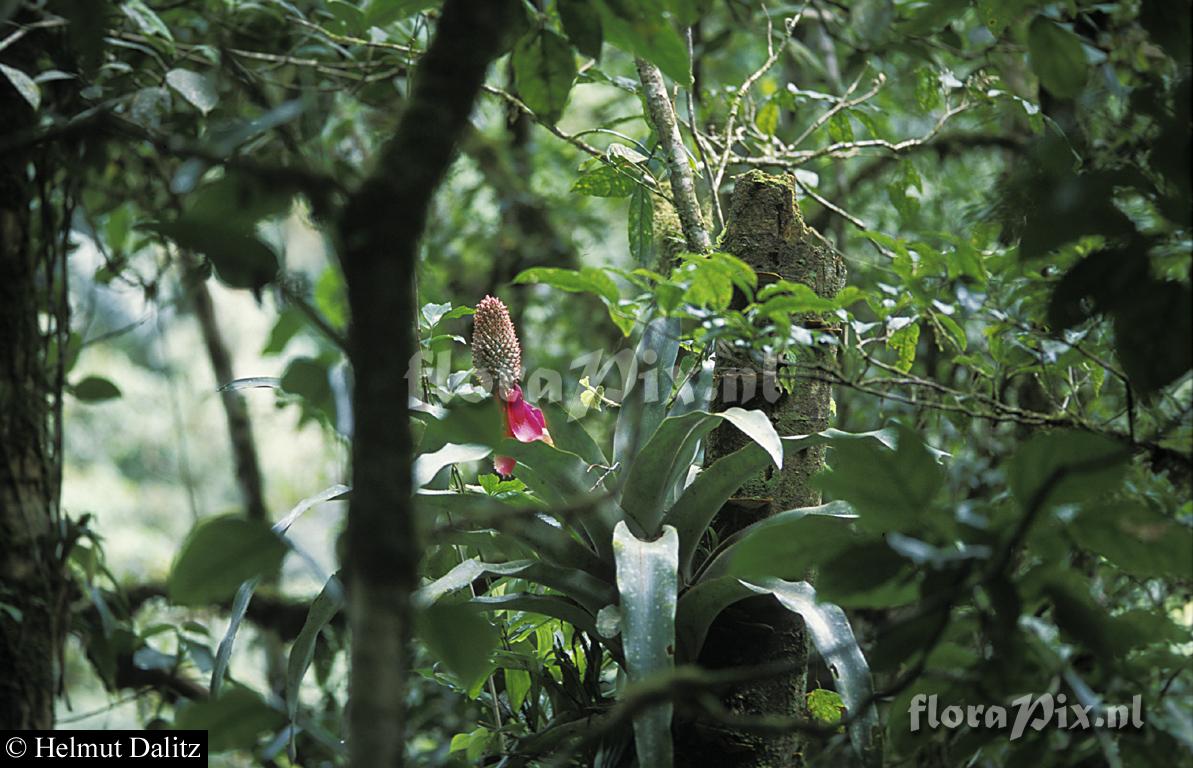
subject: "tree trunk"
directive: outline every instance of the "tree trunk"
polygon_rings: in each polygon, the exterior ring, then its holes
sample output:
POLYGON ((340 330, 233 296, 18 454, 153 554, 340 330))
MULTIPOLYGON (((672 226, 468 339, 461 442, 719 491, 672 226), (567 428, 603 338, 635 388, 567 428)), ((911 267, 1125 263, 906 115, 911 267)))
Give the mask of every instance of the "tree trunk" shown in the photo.
MULTIPOLYGON (((64 259, 57 207, 43 195, 39 219, 33 220, 35 185, 28 168, 43 169, 27 155, 0 156, 0 672, 0 729, 49 729, 54 723, 54 700, 62 651, 64 600, 58 505, 60 480, 58 431, 62 386, 60 364, 50 364, 51 344, 55 359, 65 337, 67 318, 64 259), (41 313, 49 317, 44 333, 38 318, 41 313)), ((28 105, 6 81, 0 81, 0 112, 15 130, 33 123, 28 105)))
MULTIPOLYGON (((821 296, 832 297, 844 286, 845 268, 841 257, 824 246, 807 227, 796 204, 791 178, 751 171, 736 178, 722 249, 744 260, 759 274, 760 286, 780 278, 809 285, 821 296)), ((705 667, 719 669, 792 659, 800 671, 734 687, 723 694, 723 704, 732 712, 745 715, 804 713, 807 644, 802 621, 768 596, 743 601, 720 615, 711 628, 699 662, 705 667)), ((829 384, 796 375, 785 389, 758 362, 724 347, 718 348, 714 371, 714 411, 737 406, 765 411, 781 435, 809 434, 828 428, 832 393, 829 384), (752 378, 755 392, 749 395, 752 378)), ((786 509, 820 504, 820 494, 809 481, 824 465, 824 447, 786 452, 781 473, 770 467, 745 482, 737 499, 729 501, 715 523, 720 540, 760 519, 786 509)), ((705 722, 680 724, 678 731, 677 764, 688 766, 776 768, 801 764, 798 734, 772 736, 743 732, 705 722)), ((706 465, 744 446, 748 439, 732 426, 717 428, 707 441, 706 465)), ((831 347, 814 354, 832 355, 831 347)), ((792 368, 782 373, 792 377, 792 368)))
POLYGON ((479 3, 449 0, 443 6, 437 32, 414 77, 412 90, 395 134, 382 151, 376 171, 351 198, 340 225, 341 250, 351 312, 350 351, 354 376, 353 495, 349 511, 344 564, 348 577, 348 610, 352 636, 349 717, 350 764, 355 768, 403 765, 405 680, 409 667, 408 645, 412 615, 410 594, 417 585, 417 566, 421 552, 413 520, 411 471, 413 447, 409 430, 409 369, 415 350, 416 309, 414 299, 415 266, 430 199, 449 165, 491 61, 501 53, 521 10, 516 0, 489 0, 479 3))

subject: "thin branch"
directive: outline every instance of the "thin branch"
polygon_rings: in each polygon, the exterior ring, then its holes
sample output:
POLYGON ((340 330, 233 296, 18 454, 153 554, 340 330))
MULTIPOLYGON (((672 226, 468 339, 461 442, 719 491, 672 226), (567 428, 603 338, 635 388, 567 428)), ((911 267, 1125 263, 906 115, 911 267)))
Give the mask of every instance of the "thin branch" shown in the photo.
POLYGON ((642 59, 637 59, 636 64, 642 84, 651 122, 662 146, 669 168, 673 202, 680 220, 687 248, 696 253, 708 253, 711 249, 711 239, 703 221, 687 154, 679 129, 672 103, 658 67, 642 59))

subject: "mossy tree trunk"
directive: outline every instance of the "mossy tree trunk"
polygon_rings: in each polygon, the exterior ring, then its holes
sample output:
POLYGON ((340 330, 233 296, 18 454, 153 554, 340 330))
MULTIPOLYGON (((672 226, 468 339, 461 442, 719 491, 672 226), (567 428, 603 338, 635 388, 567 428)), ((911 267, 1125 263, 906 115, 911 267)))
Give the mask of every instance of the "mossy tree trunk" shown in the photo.
MULTIPOLYGON (((809 285, 821 296, 832 297, 845 285, 845 266, 840 256, 825 246, 806 226, 796 203, 791 179, 752 171, 737 177, 721 249, 742 259, 758 273, 761 285, 780 278, 809 285)), ((732 712, 743 715, 804 714, 807 643, 802 621, 769 597, 758 597, 740 603, 723 613, 712 626, 699 663, 713 669, 747 666, 782 660, 791 660, 797 671, 738 686, 722 693, 722 703, 732 712)), ((765 411, 781 435, 810 434, 828 427, 832 393, 829 384, 794 374, 793 367, 777 371, 785 386, 779 386, 774 368, 725 347, 716 349, 714 411, 736 406, 765 411)), ((720 540, 757 520, 783 510, 820 504, 820 494, 809 481, 824 465, 824 447, 786 452, 782 472, 770 467, 745 482, 737 497, 723 508, 716 525, 720 540)), ((801 764, 799 734, 761 735, 702 721, 679 726, 677 764, 687 766, 779 768, 801 764)), ((706 465, 744 446, 748 439, 733 427, 721 427, 712 433, 706 449, 706 465)), ((827 348, 810 354, 825 356, 834 354, 827 348)))
MULTIPOLYGON (((65 281, 64 201, 68 185, 61 179, 43 179, 41 175, 56 166, 46 158, 52 150, 32 154, 15 152, 0 156, 0 729, 51 729, 63 646, 66 597, 63 562, 69 547, 60 534, 59 515, 62 373, 61 355, 69 325, 65 281)), ((33 125, 33 111, 6 81, 0 81, 0 111, 15 129, 33 125)))

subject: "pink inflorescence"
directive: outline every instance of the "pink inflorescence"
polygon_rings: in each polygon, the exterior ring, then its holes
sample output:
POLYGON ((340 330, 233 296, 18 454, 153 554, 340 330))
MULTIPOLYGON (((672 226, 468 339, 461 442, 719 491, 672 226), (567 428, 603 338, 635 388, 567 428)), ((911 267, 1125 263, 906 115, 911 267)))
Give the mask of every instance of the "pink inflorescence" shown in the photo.
MULTIPOLYGON (((521 348, 507 308, 501 300, 487 295, 476 307, 472 340, 473 364, 477 371, 494 383, 495 393, 501 403, 506 435, 524 443, 541 440, 553 445, 542 411, 525 400, 519 382, 521 371, 521 348)), ((502 476, 512 476, 516 462, 511 456, 495 456, 495 468, 502 476)))
POLYGON ((476 308, 472 341, 473 364, 479 373, 490 378, 494 384, 496 393, 503 398, 508 397, 521 375, 521 348, 507 307, 501 300, 491 296, 485 296, 476 308))

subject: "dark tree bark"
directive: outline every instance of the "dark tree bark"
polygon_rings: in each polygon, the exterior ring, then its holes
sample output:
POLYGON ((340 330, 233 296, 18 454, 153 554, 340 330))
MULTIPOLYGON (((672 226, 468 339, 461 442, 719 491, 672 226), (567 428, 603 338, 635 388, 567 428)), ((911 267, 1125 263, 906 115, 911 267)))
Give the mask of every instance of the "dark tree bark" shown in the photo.
POLYGON ((412 445, 408 427, 409 365, 415 350, 414 280, 418 246, 431 197, 447 170, 491 61, 501 53, 521 10, 516 0, 448 1, 443 6, 436 35, 415 74, 409 99, 393 138, 384 146, 375 172, 352 197, 340 224, 341 250, 351 312, 350 351, 354 375, 353 495, 349 511, 344 564, 348 577, 348 607, 352 639, 349 716, 350 764, 359 768, 403 764, 405 678, 409 668, 408 641, 411 625, 410 593, 416 586, 420 550, 412 515, 412 445))
MULTIPOLYGON (((832 297, 845 285, 845 267, 841 257, 824 246, 806 226, 795 200, 791 179, 752 171, 736 178, 722 249, 749 263, 764 283, 781 278, 811 286, 820 296, 832 297)), ((735 687, 722 694, 723 704, 732 712, 747 715, 804 713, 807 643, 802 621, 769 597, 747 599, 726 611, 713 623, 699 662, 714 670, 789 659, 799 671, 735 687)), ((759 362, 719 347, 714 370, 714 411, 733 406, 761 409, 770 417, 780 435, 812 434, 828 427, 832 390, 827 383, 799 376, 782 389, 759 362), (755 394, 747 396, 752 378, 755 394)), ((799 734, 775 736, 738 731, 711 723, 681 723, 677 729, 677 765, 717 768, 779 768, 801 764, 799 734)), ((757 520, 786 509, 820 504, 820 494, 809 481, 824 465, 823 446, 787 452, 781 473, 770 467, 744 483, 738 497, 721 510, 716 526, 721 540, 757 520)), ((706 449, 706 465, 744 446, 748 439, 733 427, 721 427, 712 433, 706 449)), ((779 375, 790 376, 792 368, 779 375)))
MULTIPOLYGON (((65 619, 64 550, 68 547, 59 534, 60 440, 63 348, 69 329, 65 286, 64 191, 51 191, 53 182, 42 175, 53 166, 46 156, 14 152, 0 157, 0 672, 0 729, 52 728, 54 720, 54 701, 62 654, 65 619), (45 330, 38 315, 49 317, 45 330)), ((33 112, 6 80, 0 82, 0 111, 7 129, 16 130, 33 124, 33 112)))

